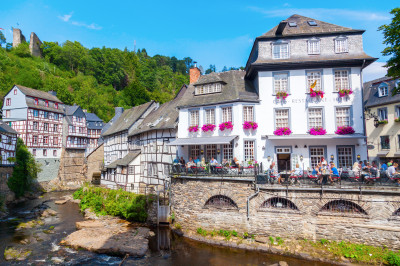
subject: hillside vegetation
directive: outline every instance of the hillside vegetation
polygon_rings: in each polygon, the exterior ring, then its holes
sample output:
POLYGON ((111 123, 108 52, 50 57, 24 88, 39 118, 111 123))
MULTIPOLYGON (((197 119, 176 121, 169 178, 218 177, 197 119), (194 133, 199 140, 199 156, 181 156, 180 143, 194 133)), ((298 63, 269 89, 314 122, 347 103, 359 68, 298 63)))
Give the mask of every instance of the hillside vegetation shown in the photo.
POLYGON ((44 58, 32 57, 29 52, 29 43, 22 43, 16 48, 10 48, 9 44, 6 49, 0 47, 0 92, 1 100, 14 84, 18 84, 36 89, 47 91, 52 90, 56 91, 59 99, 69 105, 76 103, 90 112, 95 112, 102 120, 107 121, 113 117, 115 105, 127 108, 152 100, 163 103, 172 99, 183 84, 187 84, 189 80, 188 71, 192 63, 192 59, 187 57, 182 60, 172 57, 157 55, 152 57, 148 55, 145 49, 139 50, 137 52, 110 48, 95 48, 89 49, 84 47, 78 42, 67 41, 61 45, 54 42, 44 42, 42 46, 44 58))

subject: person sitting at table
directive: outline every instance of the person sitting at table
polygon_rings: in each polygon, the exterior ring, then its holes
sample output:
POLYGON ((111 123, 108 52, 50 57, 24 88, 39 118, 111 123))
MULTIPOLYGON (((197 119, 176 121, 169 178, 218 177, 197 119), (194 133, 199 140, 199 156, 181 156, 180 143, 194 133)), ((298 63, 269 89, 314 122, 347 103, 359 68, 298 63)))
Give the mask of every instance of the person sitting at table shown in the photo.
POLYGON ((336 168, 334 163, 331 163, 330 174, 329 178, 330 182, 334 183, 333 182, 333 178, 337 179, 341 177, 340 176, 337 168, 336 168))
POLYGON ((320 175, 320 169, 319 164, 316 164, 312 172, 312 176, 316 176, 320 175))
POLYGON ((179 162, 181 165, 181 166, 185 166, 186 164, 185 160, 184 160, 182 156, 179 162))
POLYGON ((275 162, 272 162, 270 165, 269 169, 266 172, 268 178, 271 183, 272 183, 277 180, 279 181, 277 182, 281 181, 279 179, 279 175, 277 171, 275 166, 275 162))
POLYGON ((201 162, 201 167, 206 167, 205 159, 206 158, 202 157, 201 162))
POLYGON ((389 167, 393 165, 393 160, 389 160, 389 162, 387 164, 388 168, 389 167))
POLYGON ((223 159, 221 163, 222 166, 225 167, 229 166, 229 164, 228 160, 224 159, 223 159))
POLYGON ((356 162, 358 161, 354 162, 352 169, 352 172, 353 170, 355 176, 359 176, 360 172, 360 166, 358 162, 356 162))
POLYGON ((381 169, 384 173, 388 168, 388 165, 387 167, 386 163, 383 162, 381 165, 381 169))
POLYGON ((193 161, 196 165, 196 166, 200 166, 200 159, 199 161, 198 157, 195 157, 193 161))
POLYGON ((295 170, 291 171, 292 174, 296 176, 302 176, 303 174, 303 169, 298 165, 300 164, 296 164, 296 166, 295 170))
POLYGON ((186 168, 189 169, 194 166, 195 166, 195 164, 191 157, 190 156, 188 163, 186 164, 186 168))
POLYGON ((235 168, 239 168, 240 170, 240 166, 239 161, 235 156, 232 160, 232 162, 231 166, 235 168))
MULTIPOLYGON (((388 172, 388 176, 391 178, 392 178, 397 174, 399 173, 396 170, 396 169, 398 165, 397 163, 393 163, 393 165, 389 166, 387 172, 388 172)), ((400 182, 400 180, 397 181, 400 182)))
POLYGON ((175 165, 179 164, 179 160, 177 156, 173 161, 174 166, 175 165))
POLYGON ((320 164, 322 168, 327 169, 328 165, 327 162, 324 157, 321 157, 321 159, 320 164))

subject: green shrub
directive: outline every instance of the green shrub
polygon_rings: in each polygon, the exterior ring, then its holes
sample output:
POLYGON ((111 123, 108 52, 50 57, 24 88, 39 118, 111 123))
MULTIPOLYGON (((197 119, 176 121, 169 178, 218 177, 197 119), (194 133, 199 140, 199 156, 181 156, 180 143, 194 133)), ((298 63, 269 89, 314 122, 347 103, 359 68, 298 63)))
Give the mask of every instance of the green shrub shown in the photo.
POLYGON ((274 246, 274 238, 271 236, 269 236, 269 240, 272 246, 273 244, 274 246))
POLYGON ((398 252, 396 253, 392 251, 391 251, 386 255, 385 259, 389 265, 394 265, 399 266, 400 264, 400 253, 398 252))
POLYGON ((197 228, 197 233, 203 236, 207 236, 207 231, 201 228, 197 228))
POLYGON ((329 243, 329 241, 325 239, 321 239, 320 241, 322 245, 323 244, 324 245, 329 243))
POLYGON ((141 195, 121 190, 114 190, 103 188, 88 186, 86 185, 76 191, 73 195, 74 199, 81 199, 80 205, 81 211, 89 208, 98 215, 111 215, 120 217, 130 221, 141 222, 145 222, 148 216, 147 211, 148 203, 152 202, 154 197, 150 195, 150 196, 141 195))

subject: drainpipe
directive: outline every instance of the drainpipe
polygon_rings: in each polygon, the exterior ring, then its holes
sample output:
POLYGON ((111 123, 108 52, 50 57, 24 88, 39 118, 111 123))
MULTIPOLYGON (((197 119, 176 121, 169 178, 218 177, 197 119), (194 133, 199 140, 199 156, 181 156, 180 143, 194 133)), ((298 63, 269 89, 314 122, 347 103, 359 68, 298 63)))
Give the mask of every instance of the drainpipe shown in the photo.
POLYGON ((249 220, 249 206, 250 200, 259 194, 259 187, 257 187, 257 189, 256 193, 255 193, 251 195, 247 198, 247 220, 249 220))

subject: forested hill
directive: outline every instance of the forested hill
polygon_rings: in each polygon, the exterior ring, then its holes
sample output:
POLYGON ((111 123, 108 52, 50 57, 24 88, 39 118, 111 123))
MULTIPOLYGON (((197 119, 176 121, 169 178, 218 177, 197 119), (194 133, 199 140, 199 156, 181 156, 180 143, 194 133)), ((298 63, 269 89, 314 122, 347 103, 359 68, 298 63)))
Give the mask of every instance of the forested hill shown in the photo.
POLYGON ((95 113, 106 122, 113 117, 115 105, 127 108, 152 100, 163 103, 172 99, 183 84, 188 84, 189 80, 188 71, 192 63, 192 59, 188 57, 182 60, 172 57, 157 55, 152 57, 147 54, 145 49, 139 50, 137 52, 110 48, 97 48, 87 49, 78 42, 68 41, 61 45, 53 42, 43 42, 43 58, 31 57, 28 43, 22 43, 16 48, 0 48, 0 94, 1 100, 14 84, 18 84, 36 89, 47 91, 55 90, 59 99, 67 104, 77 103, 83 108, 95 113))

